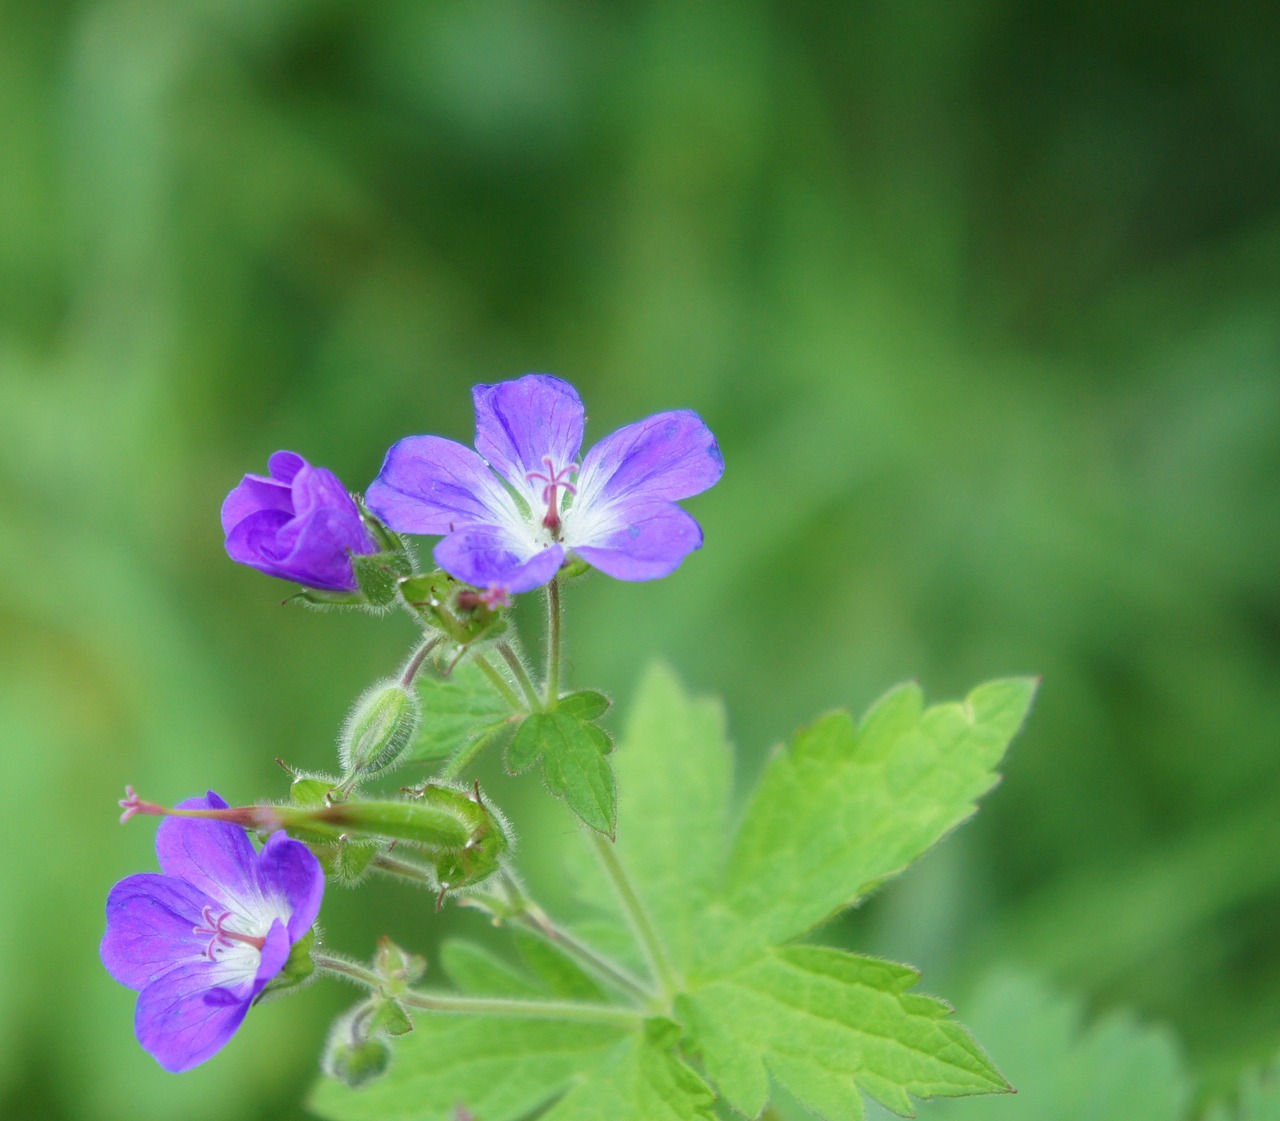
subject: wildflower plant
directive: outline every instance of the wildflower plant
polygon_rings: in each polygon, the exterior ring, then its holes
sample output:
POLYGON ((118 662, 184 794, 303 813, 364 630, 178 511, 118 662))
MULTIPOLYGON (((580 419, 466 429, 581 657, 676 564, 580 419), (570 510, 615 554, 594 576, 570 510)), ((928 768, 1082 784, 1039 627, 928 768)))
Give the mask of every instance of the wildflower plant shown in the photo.
POLYGON ((718 704, 689 694, 667 669, 646 675, 615 747, 605 694, 562 681, 562 583, 596 570, 625 581, 667 577, 703 542, 699 524, 677 504, 718 482, 724 461, 709 428, 691 411, 666 412, 620 429, 581 456, 585 414, 574 388, 552 376, 530 376, 476 388, 476 450, 432 434, 397 442, 363 499, 346 493, 333 475, 286 451, 271 456, 269 476, 245 476, 222 507, 229 555, 270 575, 302 583, 302 603, 407 612, 421 633, 397 671, 364 691, 343 726, 333 773, 294 773, 287 797, 232 807, 212 793, 169 808, 127 792, 123 816, 161 815, 157 846, 162 873, 127 876, 109 895, 102 959, 114 978, 139 991, 137 1038, 168 1070, 184 1070, 214 1057, 264 992, 285 992, 313 974, 354 982, 363 996, 332 1028, 310 1108, 337 1121, 386 1118, 494 1121, 670 1121, 767 1115, 777 1086, 816 1116, 847 1121, 864 1117, 864 1095, 907 1117, 916 1099, 1008 1092, 1009 1084, 944 1002, 916 992, 917 972, 904 965, 822 945, 812 932, 907 867, 973 813, 1032 702, 1036 682, 1022 677, 988 682, 959 703, 926 706, 916 685, 894 688, 857 722, 842 711, 822 716, 771 757, 743 808, 733 805, 733 757, 718 704), (365 961, 338 951, 315 929, 324 883, 353 888, 372 876, 400 877, 424 888, 424 913, 459 903, 482 911, 509 936, 520 966, 470 941, 446 941, 437 962, 383 939, 365 961), (554 857, 572 881, 581 907, 565 919, 538 905, 519 874, 514 828, 472 775, 480 753, 499 754, 512 775, 535 771, 578 823, 554 857), (525 596, 538 590, 547 610, 545 665, 533 670, 517 626, 525 596), (419 567, 403 534, 435 535, 434 566, 419 567), (369 784, 395 767, 409 779, 394 796, 369 784))

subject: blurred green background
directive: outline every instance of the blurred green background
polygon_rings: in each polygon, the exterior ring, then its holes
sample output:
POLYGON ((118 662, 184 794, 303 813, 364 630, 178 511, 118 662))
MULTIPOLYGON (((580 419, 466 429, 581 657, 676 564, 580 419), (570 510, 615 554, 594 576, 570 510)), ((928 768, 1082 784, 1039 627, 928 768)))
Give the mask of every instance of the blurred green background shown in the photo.
MULTIPOLYGON (((1100 1012, 1125 1005, 1175 1031, 1202 1093, 1220 1090, 1280 1045, 1280 75, 1280 6, 1264 3, 895 0, 802 4, 684 0, 339 3, 335 0, 0 0, 0 707, 7 809, 0 817, 0 1115, 57 1119, 295 1118, 329 1020, 352 995, 330 984, 260 1009, 217 1061, 181 1078, 164 1074, 131 1038, 133 995, 107 979, 95 954, 108 885, 153 863, 150 823, 114 825, 124 783, 165 801, 213 787, 234 801, 284 792, 273 758, 323 768, 348 702, 409 645, 410 623, 279 608, 287 588, 226 559, 217 516, 223 495, 278 448, 295 449, 362 489, 395 439, 427 430, 470 440, 470 385, 543 369, 573 380, 590 408, 589 441, 654 410, 695 407, 719 435, 728 469, 721 485, 691 503, 708 543, 673 579, 646 586, 591 580, 569 598, 570 679, 610 689, 623 709, 642 666, 664 655, 696 689, 724 695, 747 777, 769 747, 826 706, 867 704, 894 681, 917 675, 937 700, 1009 671, 1045 674, 1040 706, 978 819, 829 936, 925 968, 924 988, 959 1000, 994 966, 1024 965, 1100 1012)), ((443 928, 419 894, 391 886, 331 897, 325 923, 335 944, 363 955, 382 931, 429 946, 443 928)), ((517 814, 532 781, 507 787, 517 814)))

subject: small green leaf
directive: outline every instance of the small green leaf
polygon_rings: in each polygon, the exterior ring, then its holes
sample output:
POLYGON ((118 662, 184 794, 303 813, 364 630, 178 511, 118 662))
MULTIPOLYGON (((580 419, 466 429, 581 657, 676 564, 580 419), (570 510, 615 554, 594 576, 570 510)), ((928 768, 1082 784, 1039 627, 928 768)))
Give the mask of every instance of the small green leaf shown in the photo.
POLYGON ((629 1038, 617 1046, 613 1054, 588 1077, 576 1085, 541 1121, 714 1121, 714 1093, 703 1079, 673 1053, 662 1022, 658 1030, 629 1038))
POLYGON ((544 779, 552 793, 563 798, 583 822, 600 833, 613 837, 616 812, 616 794, 612 767, 607 757, 612 747, 607 734, 596 725, 584 722, 558 709, 550 713, 533 713, 523 721, 507 750, 506 766, 513 773, 521 773, 542 758, 544 779))
POLYGON ((510 707, 474 662, 463 662, 449 677, 440 677, 432 673, 423 673, 418 680, 418 693, 422 711, 418 733, 410 748, 402 757, 402 762, 427 761, 447 757, 481 737, 495 734, 503 729, 511 712, 510 707))
POLYGON ((798 946, 772 950, 738 972, 695 990, 682 1000, 684 1014, 708 1075, 734 1107, 748 1116, 757 1116, 768 1101, 769 1076, 779 1080, 800 1102, 832 1121, 861 1121, 864 1112, 859 1089, 904 1115, 912 1114, 911 1097, 957 1096, 1007 1091, 1009 1086, 964 1028, 949 1018, 951 1008, 941 1001, 907 991, 919 977, 908 967, 832 949, 798 946))
POLYGON ((497 1016, 419 1015, 414 1031, 396 1042, 394 1060, 387 1074, 355 1091, 333 1080, 322 1080, 314 1089, 308 1106, 321 1117, 341 1121, 455 1121, 459 1104, 484 1121, 518 1121, 558 1097, 571 1085, 593 1083, 593 1075, 602 1062, 617 1063, 614 1053, 626 1033, 608 1026, 533 1019, 505 1019, 497 1016))
POLYGON ((611 705, 610 699, 604 694, 594 691, 581 691, 568 694, 560 698, 557 703, 557 710, 565 713, 581 721, 587 722, 596 721, 605 715, 611 705))

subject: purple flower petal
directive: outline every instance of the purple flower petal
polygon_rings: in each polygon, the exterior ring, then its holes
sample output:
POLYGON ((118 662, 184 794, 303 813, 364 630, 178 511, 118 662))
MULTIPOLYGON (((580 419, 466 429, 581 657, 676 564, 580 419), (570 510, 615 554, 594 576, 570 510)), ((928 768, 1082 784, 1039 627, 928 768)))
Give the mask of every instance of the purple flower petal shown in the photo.
POLYGON ((679 507, 667 502, 629 503, 615 510, 622 518, 594 534, 589 543, 572 542, 575 552, 592 566, 617 579, 629 581, 643 581, 664 577, 676 569, 687 555, 702 546, 702 532, 695 519, 679 507))
POLYGON ((221 509, 221 520, 224 534, 230 536, 238 525, 260 511, 280 512, 291 518, 293 511, 291 488, 285 483, 255 475, 246 475, 240 484, 229 493, 221 509))
MULTIPOLYGON (((243 828, 226 822, 195 818, 166 817, 157 829, 156 848, 161 870, 169 876, 186 881, 218 903, 227 904, 232 899, 258 899, 261 895, 257 874, 257 856, 243 828)), ((179 809, 224 809, 228 804, 210 790, 204 798, 191 798, 179 804, 179 809)))
POLYGON ((135 1016, 135 1031, 141 1045, 167 1070, 177 1073, 188 1070, 207 1060, 227 1043, 241 1024, 253 1000, 284 965, 291 945, 283 923, 276 919, 268 933, 255 972, 246 974, 239 959, 231 965, 205 959, 178 965, 141 990, 135 1016))
POLYGON ((115 980, 138 991, 179 963, 203 957, 209 938, 195 933, 195 928, 201 925, 203 908, 216 904, 207 894, 186 882, 169 876, 148 873, 129 876, 115 885, 109 894, 106 906, 107 928, 99 951, 104 965, 115 980))
POLYGON ((564 550, 559 544, 538 550, 525 539, 515 537, 503 527, 490 525, 475 525, 452 533, 437 544, 433 555, 437 563, 454 577, 474 586, 486 588, 501 588, 510 593, 516 594, 531 590, 549 581, 563 562, 564 550))
POLYGON ((225 1045, 241 1024, 253 998, 255 981, 252 977, 229 976, 213 962, 206 960, 178 965, 141 991, 135 1014, 135 1032, 140 1043, 168 1072, 181 1072, 203 1063, 225 1045))
POLYGON ((351 553, 366 554, 378 551, 357 516, 354 521, 341 511, 326 507, 316 510, 308 516, 295 519, 294 524, 281 532, 277 541, 277 547, 288 547, 288 551, 273 566, 273 575, 279 574, 313 588, 354 592, 358 586, 351 558, 351 553))
POLYGON ((290 484, 298 472, 304 467, 309 466, 304 458, 296 453, 282 450, 272 454, 268 461, 268 469, 271 476, 285 484, 290 484))
POLYGON ((282 831, 271 836, 258 856, 258 879, 264 895, 282 900, 289 915, 287 930, 290 942, 298 941, 316 921, 321 904, 324 887, 323 872, 317 859, 305 844, 288 838, 282 831))
POLYGON ((680 500, 702 492, 717 482, 723 473, 723 460, 716 440, 698 414, 686 409, 658 414, 622 428, 601 440, 587 455, 578 478, 575 507, 593 509, 630 500, 680 500))
POLYGON ((585 419, 584 407, 576 391, 568 382, 547 375, 529 374, 518 379, 491 385, 479 385, 472 389, 476 412, 476 448, 495 470, 532 503, 541 492, 543 484, 528 478, 531 473, 546 473, 544 458, 550 458, 555 469, 562 469, 575 461, 582 443, 585 419))
POLYGON ((446 534, 464 526, 520 520, 515 503, 476 452, 453 441, 434 436, 411 436, 401 440, 389 450, 379 475, 366 492, 367 506, 395 531, 422 534, 446 534))

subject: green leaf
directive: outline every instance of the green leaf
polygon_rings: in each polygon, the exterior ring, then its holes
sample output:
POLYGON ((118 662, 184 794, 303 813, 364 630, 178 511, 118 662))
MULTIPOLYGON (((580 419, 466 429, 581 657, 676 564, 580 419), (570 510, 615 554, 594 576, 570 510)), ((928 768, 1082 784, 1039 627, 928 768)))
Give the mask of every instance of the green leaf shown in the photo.
POLYGON ((606 733, 594 724, 586 723, 558 709, 550 713, 534 713, 525 718, 508 748, 506 758, 507 768, 515 774, 526 770, 541 757, 544 778, 551 793, 563 798, 585 824, 603 834, 613 837, 616 817, 616 792, 612 767, 607 757, 613 746, 606 733))
POLYGON ((651 1022, 643 1036, 635 1036, 618 1045, 614 1053, 587 1078, 574 1088, 544 1117, 542 1121, 713 1121, 714 1094, 704 1080, 672 1052, 676 1034, 668 1021, 651 1022))
POLYGON ((421 762, 447 757, 483 736, 490 736, 504 729, 511 710, 507 702, 497 691, 474 662, 463 662, 446 678, 427 672, 418 677, 418 693, 421 704, 421 719, 416 739, 402 758, 402 762, 421 762))
MULTIPOLYGON (((930 1108, 929 1116, 942 1121, 1185 1121, 1190 1098, 1189 1082, 1177 1044, 1168 1030, 1143 1026, 1127 1013, 1110 1013, 1085 1030, 1079 1002, 1061 997, 1036 980, 1006 973, 983 984, 966 1017, 1018 1091, 1015 1098, 950 1102, 930 1108)), ((1238 1121, 1271 1121, 1267 1113, 1255 1118, 1247 1114, 1238 1121)))
POLYGON ((903 1115, 912 1114, 910 1095, 922 1098, 1008 1091, 1009 1086, 963 1027, 948 1018, 952 1009, 941 1001, 907 991, 919 977, 908 967, 832 949, 802 946, 769 951, 738 972, 692 991, 680 1004, 709 1076, 733 1106, 748 1116, 757 1116, 768 1101, 770 1075, 803 1103, 831 1121, 860 1121, 864 1114, 859 1088, 903 1115))
POLYGON ((484 948, 470 942, 450 939, 441 944, 440 963, 447 976, 461 992, 469 995, 489 997, 534 997, 542 995, 542 989, 521 971, 484 948))
POLYGON ((546 993, 563 999, 599 1003, 606 1002, 608 998, 601 986, 560 948, 531 933, 517 928, 512 931, 517 950, 524 965, 543 984, 546 993))
POLYGON ((975 690, 964 702, 925 707, 917 685, 899 686, 874 706, 856 729, 847 714, 833 713, 800 732, 789 748, 773 757, 753 797, 731 853, 722 900, 730 919, 713 915, 724 932, 703 935, 716 967, 725 968, 766 946, 791 940, 853 903, 908 866, 974 812, 976 800, 999 780, 994 769, 1025 718, 1038 682, 1023 678, 994 681, 975 690))
POLYGON ((587 722, 596 721, 605 715, 611 705, 610 699, 602 693, 594 691, 579 691, 562 696, 557 703, 557 710, 565 713, 581 721, 587 722))
POLYGON ((317 1084, 308 1104, 319 1116, 337 1121, 456 1121, 456 1107, 461 1104, 482 1121, 516 1121, 561 1095, 570 1085, 591 1083, 592 1073, 605 1061, 615 1065, 623 1031, 608 1026, 545 1020, 446 1015, 419 1015, 413 1032, 397 1041, 389 1073, 355 1091, 330 1079, 317 1084))

